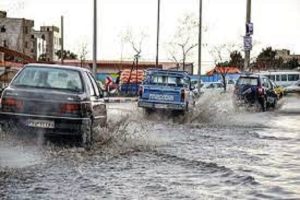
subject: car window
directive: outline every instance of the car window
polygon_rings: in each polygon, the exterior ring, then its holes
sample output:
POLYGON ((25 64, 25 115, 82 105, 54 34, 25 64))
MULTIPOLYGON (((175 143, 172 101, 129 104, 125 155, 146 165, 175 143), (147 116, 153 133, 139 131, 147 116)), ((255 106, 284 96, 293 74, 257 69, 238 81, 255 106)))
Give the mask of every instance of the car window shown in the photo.
POLYGON ((66 90, 76 92, 83 92, 83 86, 81 76, 79 71, 74 70, 64 69, 45 67, 25 67, 20 73, 12 83, 12 86, 19 87, 25 87, 42 88, 47 89, 66 90))
POLYGON ((281 81, 280 75, 276 75, 276 81, 281 81))
POLYGON ((92 85, 93 91, 94 89, 94 93, 96 96, 100 96, 100 92, 99 91, 96 80, 95 80, 93 75, 89 72, 87 72, 88 77, 92 85))
POLYGON ((287 81, 287 76, 288 75, 285 74, 281 75, 281 81, 287 81))
POLYGON ((258 84, 258 79, 255 77, 240 77, 238 81, 237 82, 238 85, 248 85, 257 86, 258 84))
POLYGON ((297 74, 288 74, 288 81, 295 81, 299 80, 299 75, 297 74))

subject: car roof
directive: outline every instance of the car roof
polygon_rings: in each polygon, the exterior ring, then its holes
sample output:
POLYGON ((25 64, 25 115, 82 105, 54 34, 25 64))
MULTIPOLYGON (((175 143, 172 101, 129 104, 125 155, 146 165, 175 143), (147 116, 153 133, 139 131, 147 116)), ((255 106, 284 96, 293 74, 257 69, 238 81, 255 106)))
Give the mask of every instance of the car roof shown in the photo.
POLYGON ((27 64, 23 67, 38 67, 53 68, 65 69, 69 69, 79 71, 91 71, 88 69, 75 66, 63 65, 56 64, 52 64, 36 63, 30 63, 28 64, 27 64))

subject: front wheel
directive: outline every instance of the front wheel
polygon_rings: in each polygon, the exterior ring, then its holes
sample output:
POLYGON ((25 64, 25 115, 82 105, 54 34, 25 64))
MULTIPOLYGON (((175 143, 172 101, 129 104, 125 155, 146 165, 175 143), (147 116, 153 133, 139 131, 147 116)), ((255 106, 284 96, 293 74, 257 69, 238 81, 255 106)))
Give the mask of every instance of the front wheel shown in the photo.
POLYGON ((92 146, 93 140, 93 135, 92 120, 90 119, 85 121, 84 120, 82 127, 82 139, 81 137, 82 141, 82 145, 86 150, 90 150, 92 146))

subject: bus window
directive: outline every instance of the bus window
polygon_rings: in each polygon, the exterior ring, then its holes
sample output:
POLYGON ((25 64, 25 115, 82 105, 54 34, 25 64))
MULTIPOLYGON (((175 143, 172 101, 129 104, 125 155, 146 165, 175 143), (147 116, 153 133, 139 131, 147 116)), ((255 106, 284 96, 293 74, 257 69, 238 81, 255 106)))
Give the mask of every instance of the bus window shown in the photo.
POLYGON ((270 75, 269 79, 275 81, 275 75, 270 75))
POLYGON ((276 75, 276 81, 281 81, 280 76, 281 75, 276 75))
POLYGON ((288 81, 297 81, 299 79, 299 75, 297 74, 288 74, 288 81))
POLYGON ((287 81, 287 75, 286 74, 282 74, 281 77, 281 81, 287 81))

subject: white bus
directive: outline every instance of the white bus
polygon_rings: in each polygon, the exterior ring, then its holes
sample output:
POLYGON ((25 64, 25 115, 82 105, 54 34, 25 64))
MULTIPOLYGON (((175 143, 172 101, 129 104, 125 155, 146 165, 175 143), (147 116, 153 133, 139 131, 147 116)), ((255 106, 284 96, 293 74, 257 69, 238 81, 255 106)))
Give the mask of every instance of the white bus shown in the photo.
POLYGON ((285 87, 291 85, 295 83, 299 80, 300 80, 300 71, 262 71, 257 74, 259 74, 263 75, 274 81, 277 84, 285 87))

